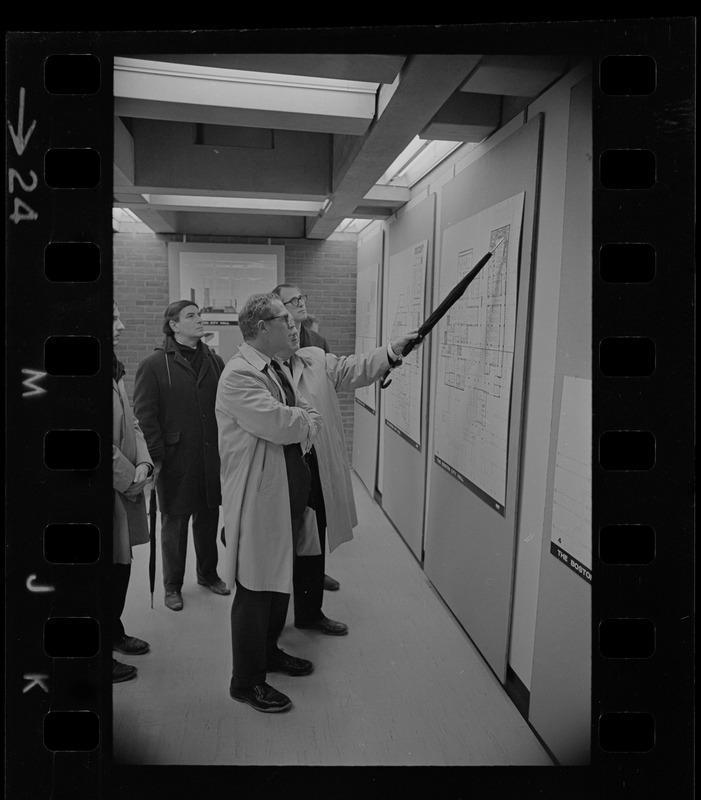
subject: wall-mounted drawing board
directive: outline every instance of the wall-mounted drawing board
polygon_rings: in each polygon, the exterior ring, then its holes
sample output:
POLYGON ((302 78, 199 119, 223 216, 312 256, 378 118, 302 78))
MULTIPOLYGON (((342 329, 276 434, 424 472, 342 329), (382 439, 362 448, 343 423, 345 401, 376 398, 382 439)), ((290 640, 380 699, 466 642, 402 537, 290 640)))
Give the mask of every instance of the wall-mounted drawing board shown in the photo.
MULTIPOLYGON (((522 403, 528 345, 531 275, 535 236, 542 128, 542 115, 538 115, 467 166, 443 187, 439 228, 441 239, 441 269, 450 249, 443 246, 450 242, 451 228, 523 194, 523 199, 513 353, 510 385, 498 391, 510 390, 506 448, 506 472, 503 500, 495 504, 492 489, 485 493, 458 478, 436 460, 436 453, 430 453, 429 489, 424 568, 428 576, 499 678, 505 681, 508 651, 519 491, 519 470, 522 418, 522 403)), ((460 431, 459 421, 453 420, 453 431, 460 431)), ((475 392, 474 403, 484 404, 475 392)), ((440 378, 438 367, 434 372, 434 381, 440 378)), ((484 369, 493 369, 488 358, 484 369)))
MULTIPOLYGON (((383 258, 384 233, 381 229, 376 234, 361 242, 358 247, 357 264, 356 331, 356 353, 365 352, 379 345, 380 320, 381 266, 383 258)), ((374 496, 377 474, 378 434, 379 416, 377 412, 379 387, 377 383, 355 393, 352 463, 354 469, 370 493, 374 496)))
MULTIPOLYGON (((382 391, 384 435, 382 439, 383 453, 382 507, 418 560, 423 559, 423 526, 425 495, 427 425, 424 416, 427 405, 427 350, 423 345, 410 353, 401 365, 390 374, 392 384, 382 391)), ((399 213, 388 229, 386 293, 383 303, 383 320, 384 340, 388 341, 401 331, 418 328, 428 315, 427 302, 432 284, 434 234, 436 198, 433 193, 403 213, 399 213)))

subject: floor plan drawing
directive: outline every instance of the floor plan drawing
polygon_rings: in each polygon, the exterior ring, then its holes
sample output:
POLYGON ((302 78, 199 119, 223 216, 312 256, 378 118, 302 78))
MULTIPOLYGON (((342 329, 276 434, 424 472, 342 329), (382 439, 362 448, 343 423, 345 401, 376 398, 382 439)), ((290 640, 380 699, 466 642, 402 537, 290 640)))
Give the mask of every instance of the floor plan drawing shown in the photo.
POLYGON ((457 224, 444 232, 440 274, 440 296, 444 297, 487 251, 498 245, 484 267, 438 325, 438 367, 436 397, 435 461, 503 513, 505 501, 511 383, 513 364, 518 276, 518 258, 524 195, 520 194, 457 224))
MULTIPOLYGON (((424 240, 390 257, 389 267, 388 308, 389 337, 390 341, 407 331, 418 328, 424 320, 425 284, 428 242, 424 240)), ((416 348, 409 353, 398 368, 391 372, 391 383, 385 391, 385 421, 389 426, 419 449, 421 445, 421 405, 423 382, 423 367, 422 348, 416 348)))

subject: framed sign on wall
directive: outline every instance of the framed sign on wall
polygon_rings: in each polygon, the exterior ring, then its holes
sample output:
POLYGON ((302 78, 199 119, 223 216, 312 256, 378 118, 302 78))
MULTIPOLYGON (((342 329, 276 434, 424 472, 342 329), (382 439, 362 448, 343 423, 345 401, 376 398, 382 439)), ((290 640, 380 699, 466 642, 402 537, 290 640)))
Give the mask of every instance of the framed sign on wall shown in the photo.
POLYGON ((248 297, 256 293, 268 292, 284 280, 284 246, 189 243, 168 243, 170 303, 182 299, 189 299, 201 308, 204 323, 208 326, 235 325, 238 321, 238 313, 248 297))
POLYGON ((189 299, 201 309, 206 333, 205 342, 226 361, 233 355, 243 340, 238 325, 238 315, 246 300, 253 294, 270 292, 275 286, 284 281, 284 246, 274 246, 201 243, 168 243, 169 278, 169 302, 189 299))

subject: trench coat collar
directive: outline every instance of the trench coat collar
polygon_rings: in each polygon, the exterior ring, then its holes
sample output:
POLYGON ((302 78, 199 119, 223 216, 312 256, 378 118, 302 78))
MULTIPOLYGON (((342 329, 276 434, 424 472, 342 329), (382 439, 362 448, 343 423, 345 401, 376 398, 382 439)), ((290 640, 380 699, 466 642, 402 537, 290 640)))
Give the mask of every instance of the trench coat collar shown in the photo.
POLYGON ((285 404, 286 400, 286 392, 274 370, 266 370, 272 360, 264 354, 245 342, 239 348, 239 352, 244 359, 253 367, 266 374, 268 378, 277 388, 280 395, 278 399, 285 404))
POLYGON ((305 366, 311 363, 309 351, 314 348, 321 349, 313 345, 306 347, 301 347, 290 356, 283 363, 287 365, 290 372, 293 378, 295 387, 298 386, 300 380, 305 366))
POLYGON ((261 372, 270 364, 271 359, 246 342, 243 342, 239 347, 239 353, 246 361, 261 372))

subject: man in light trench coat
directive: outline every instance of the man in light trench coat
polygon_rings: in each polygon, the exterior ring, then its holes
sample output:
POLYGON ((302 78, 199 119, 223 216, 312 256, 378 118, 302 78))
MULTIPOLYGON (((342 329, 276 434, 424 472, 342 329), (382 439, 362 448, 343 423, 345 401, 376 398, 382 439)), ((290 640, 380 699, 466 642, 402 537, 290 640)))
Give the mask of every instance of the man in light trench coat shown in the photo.
POLYGON ((300 347, 300 336, 296 337, 276 355, 289 368, 295 387, 308 402, 322 414, 324 425, 307 459, 311 469, 312 505, 316 512, 320 546, 320 555, 295 555, 293 580, 295 627, 309 629, 329 635, 344 635, 349 631, 346 624, 327 618, 322 610, 324 592, 326 539, 328 534, 328 550, 332 551, 341 544, 353 538, 353 528, 358 525, 340 408, 336 392, 349 391, 369 385, 381 378, 390 365, 401 361, 401 354, 405 346, 417 337, 418 331, 412 329, 386 346, 379 347, 366 354, 339 357, 316 346, 300 347))
MULTIPOLYGON (((130 656, 141 655, 149 651, 150 647, 146 641, 126 634, 121 618, 125 603, 131 570, 132 546, 149 542, 149 536, 144 489, 153 471, 153 464, 142 432, 137 419, 133 415, 123 380, 124 366, 113 351, 113 447, 112 454, 114 501, 113 512, 112 634, 113 650, 130 656)), ((113 683, 122 682, 136 677, 138 668, 113 659, 112 674, 113 683)), ((125 329, 117 304, 113 302, 113 324, 112 333, 113 347, 117 346, 121 332, 125 329)))
MULTIPOLYGON (((263 712, 281 712, 291 708, 291 699, 266 683, 267 672, 280 672, 294 676, 308 675, 313 669, 312 662, 286 654, 276 644, 285 624, 292 583, 293 559, 293 533, 298 533, 299 510, 294 510, 290 485, 297 483, 287 456, 296 456, 306 475, 306 492, 300 490, 302 510, 306 507, 309 490, 309 472, 302 458, 317 436, 322 424, 321 416, 295 391, 273 356, 287 345, 296 329, 280 299, 271 294, 252 295, 242 307, 238 320, 244 342, 224 368, 217 391, 215 409, 218 426, 221 467, 223 520, 227 539, 222 571, 227 584, 236 589, 231 611, 232 669, 230 697, 263 712)), ((317 537, 314 513, 306 513, 313 526, 313 535, 317 537)))
MULTIPOLYGON (((299 335, 299 347, 315 346, 320 348, 326 353, 331 352, 327 340, 318 331, 318 325, 310 322, 312 318, 308 312, 306 304, 307 296, 301 293, 299 287, 294 284, 284 283, 278 285, 272 290, 281 300, 293 319, 299 335)), ((331 591, 338 591, 340 587, 339 581, 328 575, 324 575, 324 589, 331 591)), ((338 635, 338 630, 327 629, 327 633, 338 635)))

